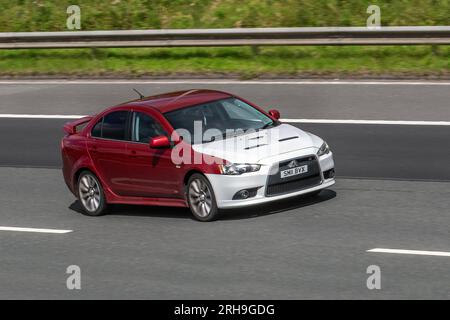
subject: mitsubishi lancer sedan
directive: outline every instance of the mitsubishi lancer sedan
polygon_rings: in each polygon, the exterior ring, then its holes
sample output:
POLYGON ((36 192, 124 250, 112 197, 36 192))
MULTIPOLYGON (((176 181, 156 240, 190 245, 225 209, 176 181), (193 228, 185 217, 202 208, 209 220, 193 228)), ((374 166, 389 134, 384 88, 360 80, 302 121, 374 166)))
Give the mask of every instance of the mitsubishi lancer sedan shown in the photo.
POLYGON ((218 217, 220 209, 252 206, 306 194, 314 195, 335 183, 333 155, 327 143, 317 136, 279 120, 281 114, 275 109, 266 112, 251 102, 229 93, 210 90, 190 90, 141 98, 109 108, 94 116, 85 117, 64 125, 65 135, 61 143, 64 179, 69 189, 79 200, 86 215, 97 216, 106 213, 108 204, 128 204, 160 206, 188 207, 198 221, 211 221, 218 217))

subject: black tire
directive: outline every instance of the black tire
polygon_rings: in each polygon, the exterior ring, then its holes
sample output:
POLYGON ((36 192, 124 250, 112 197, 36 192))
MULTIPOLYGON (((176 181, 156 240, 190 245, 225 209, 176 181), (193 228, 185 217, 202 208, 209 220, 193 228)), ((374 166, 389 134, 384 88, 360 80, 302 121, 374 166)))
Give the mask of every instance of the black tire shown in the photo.
POLYGON ((104 215, 107 207, 106 200, 102 186, 100 182, 96 176, 92 172, 88 171, 83 171, 79 176, 77 184, 77 190, 78 198, 82 208, 84 214, 90 216, 99 216, 104 215))
POLYGON ((207 178, 201 174, 193 174, 189 179, 186 190, 186 195, 188 204, 191 211, 195 219, 204 222, 212 221, 217 219, 219 212, 213 188, 207 178))

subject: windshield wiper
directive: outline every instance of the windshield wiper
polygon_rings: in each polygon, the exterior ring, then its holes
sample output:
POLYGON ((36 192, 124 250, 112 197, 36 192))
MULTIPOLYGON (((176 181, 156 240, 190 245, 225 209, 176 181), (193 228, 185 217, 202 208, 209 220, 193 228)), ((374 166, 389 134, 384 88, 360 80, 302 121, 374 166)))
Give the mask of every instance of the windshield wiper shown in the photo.
POLYGON ((273 121, 271 122, 266 124, 261 128, 259 129, 262 130, 266 129, 275 125, 275 122, 273 121))

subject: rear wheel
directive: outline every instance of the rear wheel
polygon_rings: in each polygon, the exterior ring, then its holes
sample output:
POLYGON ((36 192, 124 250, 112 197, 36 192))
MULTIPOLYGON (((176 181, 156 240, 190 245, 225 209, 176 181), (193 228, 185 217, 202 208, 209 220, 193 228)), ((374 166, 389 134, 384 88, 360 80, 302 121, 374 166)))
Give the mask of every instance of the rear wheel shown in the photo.
POLYGON ((103 189, 99 181, 95 175, 89 171, 83 171, 80 175, 78 181, 78 194, 81 205, 85 214, 91 216, 99 216, 104 214, 106 207, 106 203, 104 194, 103 189))
POLYGON ((187 189, 187 198, 190 209, 195 218, 200 221, 211 221, 216 219, 218 215, 218 210, 216 201, 213 189, 207 178, 200 174, 193 174, 190 178, 188 182, 187 189))

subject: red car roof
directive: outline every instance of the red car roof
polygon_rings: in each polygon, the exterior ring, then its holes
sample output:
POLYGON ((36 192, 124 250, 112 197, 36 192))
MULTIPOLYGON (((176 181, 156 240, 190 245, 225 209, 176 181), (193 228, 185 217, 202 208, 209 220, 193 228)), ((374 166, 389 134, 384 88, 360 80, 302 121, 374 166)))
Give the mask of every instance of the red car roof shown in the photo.
POLYGON ((189 90, 173 92, 157 95, 146 97, 142 99, 131 101, 125 104, 129 106, 152 107, 163 113, 187 107, 221 99, 232 97, 232 95, 224 92, 212 90, 198 89, 193 90, 189 90))

